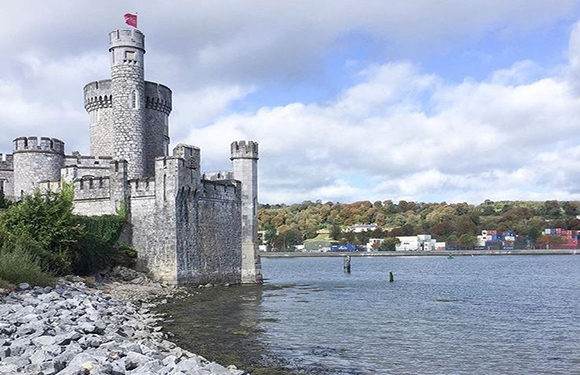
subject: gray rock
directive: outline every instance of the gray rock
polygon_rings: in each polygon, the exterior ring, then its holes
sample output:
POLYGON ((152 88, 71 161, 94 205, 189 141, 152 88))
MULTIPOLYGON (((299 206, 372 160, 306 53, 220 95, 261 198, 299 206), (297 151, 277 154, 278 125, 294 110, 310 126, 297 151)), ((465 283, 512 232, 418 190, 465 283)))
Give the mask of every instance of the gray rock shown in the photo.
POLYGON ((56 341, 56 340, 55 336, 41 336, 33 339, 32 340, 33 343, 38 346, 45 346, 54 345, 56 341))
POLYGON ((18 372, 18 366, 16 365, 10 364, 0 363, 0 374, 14 374, 18 372))
POLYGON ((0 347, 0 361, 10 356, 11 354, 11 349, 10 347, 6 347, 2 346, 4 347, 0 347))
POLYGON ((30 285, 27 283, 20 283, 18 286, 19 289, 22 290, 26 290, 30 289, 30 285))
POLYGON ((80 325, 79 324, 79 329, 86 333, 94 333, 96 329, 96 326, 92 324, 88 323, 84 323, 80 325))
POLYGON ((93 371, 98 372, 99 360, 95 357, 91 355, 84 353, 78 353, 70 362, 58 375, 82 375, 89 374, 93 371))
POLYGON ((45 350, 38 350, 29 358, 32 364, 39 364, 53 358, 53 356, 48 354, 45 350))
POLYGON ((67 345, 71 343, 72 341, 76 341, 80 339, 82 336, 78 331, 73 331, 71 332, 55 336, 55 343, 58 345, 67 345))
POLYGON ((132 351, 127 354, 125 358, 126 370, 133 370, 143 365, 149 361, 150 361, 150 358, 142 354, 135 352, 132 351))

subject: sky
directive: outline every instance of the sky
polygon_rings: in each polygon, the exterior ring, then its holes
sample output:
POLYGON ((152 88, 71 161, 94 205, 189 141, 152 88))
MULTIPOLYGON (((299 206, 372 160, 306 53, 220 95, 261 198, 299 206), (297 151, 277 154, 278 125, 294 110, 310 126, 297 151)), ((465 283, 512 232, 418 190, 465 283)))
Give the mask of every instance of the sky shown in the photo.
POLYGON ((259 179, 261 203, 291 203, 313 200, 349 202, 361 200, 400 200, 479 203, 485 200, 580 200, 580 0, 432 0, 206 1, 114 1, 82 2, 70 0, 4 2, 0 15, 0 152, 10 153, 12 139, 22 135, 51 136, 64 140, 67 153, 77 150, 89 155, 89 118, 83 107, 82 87, 90 81, 109 78, 108 31, 125 27, 122 14, 138 11, 139 29, 146 34, 145 79, 165 84, 173 90, 173 111, 170 118, 171 144, 188 143, 202 148, 202 167, 206 172, 230 169, 229 145, 233 140, 252 139, 260 143, 259 179))

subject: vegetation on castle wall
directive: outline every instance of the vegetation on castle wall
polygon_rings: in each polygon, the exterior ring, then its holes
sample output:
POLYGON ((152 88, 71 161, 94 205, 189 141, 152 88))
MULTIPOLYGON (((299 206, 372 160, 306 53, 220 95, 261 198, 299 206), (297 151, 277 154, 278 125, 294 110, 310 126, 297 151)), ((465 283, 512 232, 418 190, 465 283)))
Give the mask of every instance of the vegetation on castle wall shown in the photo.
MULTIPOLYGON (((90 274, 106 267, 118 264, 129 265, 134 261, 135 255, 133 249, 117 247, 117 241, 121 233, 126 215, 110 215, 95 217, 78 216, 73 214, 73 191, 72 186, 65 185, 61 192, 42 194, 38 191, 28 196, 21 202, 11 205, 0 217, 0 264, 7 264, 20 255, 27 267, 15 269, 30 274, 21 276, 31 283, 35 282, 28 278, 41 271, 48 279, 53 275, 63 275, 73 273, 83 275, 90 274)), ((18 277, 10 276, 0 268, 0 279, 17 282, 18 277)))
POLYGON ((282 249, 298 244, 307 239, 316 237, 318 230, 329 229, 331 237, 343 243, 347 242, 359 245, 366 244, 369 238, 379 238, 425 234, 432 234, 436 239, 452 245, 463 246, 473 243, 473 238, 483 230, 513 231, 528 238, 534 243, 549 241, 540 235, 543 228, 559 228, 580 230, 580 220, 575 216, 580 215, 580 202, 570 202, 548 201, 543 202, 513 201, 494 202, 487 200, 478 206, 460 202, 455 204, 410 202, 402 200, 397 203, 388 200, 374 202, 364 201, 347 204, 327 202, 306 202, 290 205, 261 205, 259 211, 259 220, 260 230, 266 230, 266 240, 272 248, 282 249), (377 223, 382 228, 376 231, 363 233, 344 233, 342 230, 351 225, 377 223))

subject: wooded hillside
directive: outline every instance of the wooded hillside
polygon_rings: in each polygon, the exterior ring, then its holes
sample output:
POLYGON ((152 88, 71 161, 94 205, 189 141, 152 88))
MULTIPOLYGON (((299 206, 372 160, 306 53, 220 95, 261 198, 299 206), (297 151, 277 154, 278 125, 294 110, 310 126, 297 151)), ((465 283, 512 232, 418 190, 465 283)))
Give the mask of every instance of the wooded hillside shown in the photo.
POLYGON ((536 239, 543 228, 558 228, 580 230, 580 221, 576 217, 580 212, 580 202, 570 202, 548 201, 543 202, 527 201, 507 201, 495 202, 487 200, 478 206, 465 203, 450 204, 444 203, 427 203, 400 201, 396 204, 389 200, 373 202, 364 201, 347 204, 314 202, 307 201, 300 204, 286 205, 261 205, 259 212, 260 230, 266 230, 266 240, 276 247, 290 247, 316 236, 316 232, 321 229, 330 229, 333 238, 356 244, 363 244, 371 237, 431 234, 439 241, 453 240, 465 234, 476 235, 483 230, 514 231, 518 234, 536 239), (340 233, 340 229, 356 224, 373 224, 379 225, 382 229, 374 233, 348 234, 340 233))

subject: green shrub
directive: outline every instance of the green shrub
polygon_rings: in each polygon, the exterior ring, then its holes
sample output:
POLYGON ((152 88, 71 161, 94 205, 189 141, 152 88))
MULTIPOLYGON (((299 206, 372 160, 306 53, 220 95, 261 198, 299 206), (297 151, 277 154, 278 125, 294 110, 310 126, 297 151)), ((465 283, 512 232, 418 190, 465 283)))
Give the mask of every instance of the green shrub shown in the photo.
POLYGON ((72 212, 73 208, 72 199, 73 195, 72 186, 65 185, 60 193, 50 193, 43 195, 37 190, 32 195, 26 196, 22 202, 12 205, 2 217, 0 224, 0 235, 4 237, 4 241, 15 244, 21 241, 26 241, 26 247, 31 249, 31 254, 37 257, 42 266, 58 274, 66 274, 72 272, 72 262, 78 241, 82 238, 83 230, 82 226, 76 221, 72 212))
POLYGON ((17 284, 25 282, 35 286, 45 286, 53 283, 54 279, 53 275, 44 270, 37 258, 31 255, 30 249, 26 248, 24 242, 21 242, 10 250, 10 245, 5 243, 0 249, 0 279, 13 284, 17 284))
POLYGON ((0 190, 0 209, 7 209, 11 204, 11 202, 6 199, 5 194, 3 190, 0 190))
POLYGON ((5 244, 9 247, 19 247, 38 260, 42 268, 61 276, 70 273, 86 275, 116 264, 128 265, 135 262, 123 249, 118 249, 117 242, 122 230, 126 215, 125 210, 121 210, 117 215, 110 215, 90 217, 73 215, 74 188, 66 183, 60 193, 41 194, 38 190, 20 202, 11 206, 0 218, 0 245, 5 244))
POLYGON ((120 216, 114 215, 106 215, 93 217, 81 216, 77 216, 75 219, 84 229, 82 238, 79 239, 78 246, 72 264, 73 272, 77 274, 86 275, 104 268, 108 266, 116 264, 120 250, 116 248, 116 243, 122 230, 123 220, 120 216))

